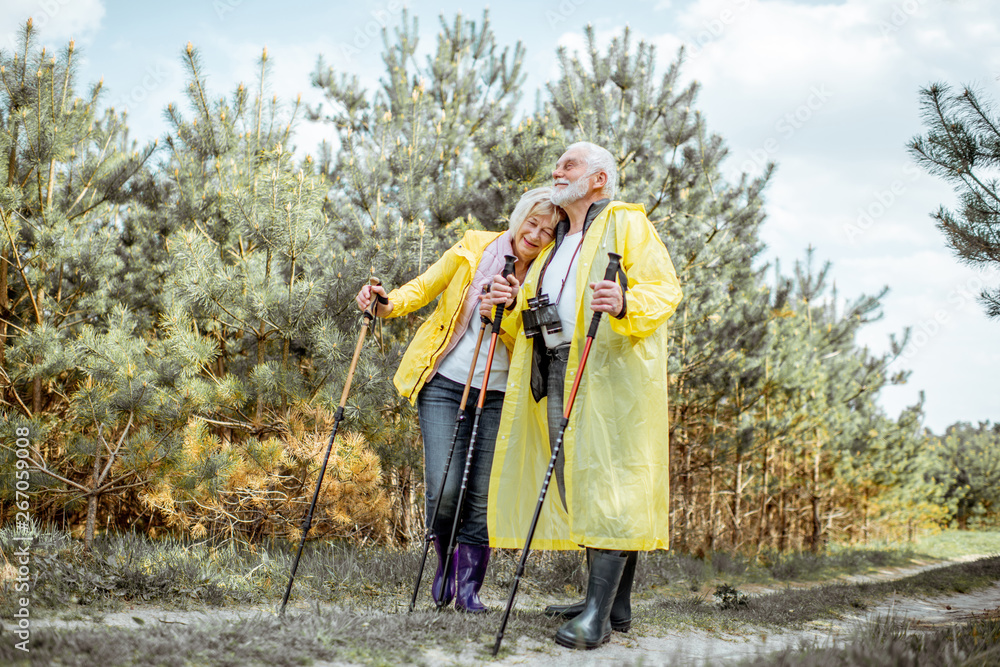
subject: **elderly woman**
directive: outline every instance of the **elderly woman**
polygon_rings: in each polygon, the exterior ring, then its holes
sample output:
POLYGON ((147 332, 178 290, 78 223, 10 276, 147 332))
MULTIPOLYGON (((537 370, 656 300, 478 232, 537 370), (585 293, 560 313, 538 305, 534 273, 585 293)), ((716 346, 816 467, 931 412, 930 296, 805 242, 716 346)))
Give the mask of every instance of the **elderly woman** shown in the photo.
MULTIPOLYGON (((477 307, 483 287, 504 268, 504 255, 516 255, 515 276, 523 280, 533 259, 553 240, 558 210, 550 201, 552 189, 544 186, 524 193, 511 215, 508 232, 470 231, 423 274, 386 295, 381 287, 364 286, 355 298, 360 309, 368 308, 374 294, 387 296, 389 302, 378 306, 378 316, 397 317, 416 311, 441 295, 438 305, 417 332, 404 355, 393 382, 402 395, 416 403, 424 446, 427 521, 429 525, 447 459, 464 388, 474 356, 481 323, 477 307)), ((486 517, 490 473, 506 384, 511 340, 496 346, 487 387, 482 387, 487 355, 479 354, 466 407, 466 419, 462 421, 436 521, 431 528, 439 561, 431 591, 436 603, 447 604, 454 598, 457 609, 474 613, 487 612, 479 597, 490 554, 486 517), (478 427, 477 441, 457 535, 454 569, 446 575, 442 566, 455 516, 464 462, 469 446, 474 409, 482 390, 487 392, 478 427)))

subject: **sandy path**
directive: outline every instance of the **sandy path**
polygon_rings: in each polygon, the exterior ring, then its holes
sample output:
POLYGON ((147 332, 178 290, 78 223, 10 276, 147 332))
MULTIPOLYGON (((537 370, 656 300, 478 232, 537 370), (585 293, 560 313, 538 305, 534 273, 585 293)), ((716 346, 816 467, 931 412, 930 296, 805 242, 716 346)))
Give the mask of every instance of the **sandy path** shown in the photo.
MULTIPOLYGON (((995 614, 1000 608, 1000 582, 989 588, 970 593, 930 598, 894 598, 862 615, 836 620, 823 620, 812 623, 802 630, 770 634, 725 635, 698 630, 671 633, 664 636, 655 636, 636 633, 613 633, 610 643, 596 650, 584 652, 562 648, 551 642, 540 642, 526 638, 507 635, 504 647, 516 652, 498 661, 482 660, 482 646, 471 643, 462 652, 429 650, 414 661, 430 665, 523 665, 587 667, 593 665, 640 665, 647 667, 658 665, 720 665, 809 643, 827 646, 843 643, 861 626, 872 619, 891 616, 909 621, 915 628, 926 629, 964 622, 976 615, 995 614)), ((232 621, 275 613, 273 606, 197 611, 174 611, 143 606, 124 611, 104 614, 99 623, 92 620, 35 619, 33 627, 55 627, 68 628, 100 625, 137 628, 142 626, 163 623, 194 625, 223 620, 232 621)), ((897 579, 950 563, 940 563, 884 571, 874 574, 844 577, 838 581, 853 582, 897 579)), ((316 661, 317 667, 341 667, 347 663, 316 661)), ((643 606, 652 603, 646 602, 635 605, 635 617, 641 617, 643 606)), ((758 589, 755 593, 768 593, 768 589, 758 589)))
MULTIPOLYGON (((717 665, 735 662, 746 658, 800 646, 806 643, 822 646, 843 644, 853 633, 873 619, 891 617, 908 621, 914 628, 927 629, 965 622, 976 616, 995 614, 1000 610, 1000 581, 994 586, 974 592, 929 598, 913 598, 895 597, 861 615, 813 622, 804 630, 780 633, 730 636, 702 631, 679 632, 665 636, 644 636, 631 633, 613 633, 610 643, 593 651, 583 652, 562 648, 553 643, 534 645, 521 641, 517 654, 491 664, 589 667, 593 665, 640 665, 647 667, 658 665, 717 665)), ((838 580, 849 583, 894 580, 958 562, 974 561, 985 556, 970 556, 948 562, 889 569, 870 574, 846 576, 838 580)), ((468 656, 450 657, 439 664, 477 664, 468 656)), ((641 605, 635 612, 641 615, 641 605)), ((763 588, 758 593, 770 592, 763 588)))
MULTIPOLYGON (((549 644, 536 646, 522 641, 517 644, 518 653, 494 664, 499 665, 526 665, 553 666, 570 665, 574 667, 636 665, 647 667, 658 665, 719 665, 808 643, 826 646, 842 644, 859 628, 872 619, 890 617, 907 620, 914 628, 927 629, 968 621, 974 616, 997 612, 1000 607, 1000 583, 992 587, 971 593, 923 599, 905 598, 892 599, 862 615, 833 621, 828 620, 811 623, 807 629, 777 634, 758 634, 742 636, 729 636, 701 631, 680 632, 660 637, 613 633, 610 643, 595 651, 579 652, 549 644)), ((442 659, 438 664, 478 664, 470 656, 436 656, 442 659)))

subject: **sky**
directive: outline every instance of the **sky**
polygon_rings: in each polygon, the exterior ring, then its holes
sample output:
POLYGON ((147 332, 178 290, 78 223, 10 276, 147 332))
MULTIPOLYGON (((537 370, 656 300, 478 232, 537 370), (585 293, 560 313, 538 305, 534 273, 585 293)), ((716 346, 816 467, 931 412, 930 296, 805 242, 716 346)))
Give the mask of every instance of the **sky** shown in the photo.
MULTIPOLYGON (((989 321, 975 297, 984 286, 1000 284, 1000 274, 966 266, 955 258, 929 216, 941 206, 953 207, 957 198, 948 185, 918 168, 907 154, 907 141, 922 132, 918 91, 934 82, 973 87, 989 99, 1000 98, 1000 4, 993 0, 663 0, 509 0, 488 9, 499 45, 525 45, 526 97, 557 76, 556 48, 582 49, 585 25, 591 24, 603 46, 628 25, 634 37, 655 45, 661 73, 685 45, 684 82, 700 82, 697 104, 711 131, 722 136, 731 150, 723 169, 728 177, 760 172, 769 160, 778 166, 765 195, 767 219, 762 229, 766 260, 779 260, 785 273, 813 247, 816 261, 832 261, 830 276, 843 300, 891 288, 883 302, 882 319, 863 328, 859 342, 879 353, 888 349, 889 336, 912 327, 911 342, 894 368, 912 370, 908 384, 883 390, 881 404, 892 417, 925 393, 925 424, 939 434, 952 422, 1000 419, 1000 321, 989 321)), ((326 2, 286 0, 282 5, 261 0, 176 0, 169 3, 116 0, 0 0, 0 49, 12 50, 19 27, 31 15, 43 45, 61 50, 73 38, 79 55, 79 84, 104 83, 104 103, 128 110, 132 137, 143 142, 164 136, 166 104, 183 102, 185 79, 181 55, 188 41, 198 48, 210 89, 218 96, 230 93, 239 82, 255 83, 260 55, 266 47, 271 68, 270 91, 283 100, 319 104, 323 98, 309 83, 319 57, 339 71, 358 75, 364 87, 375 88, 381 73, 381 29, 399 26, 404 9, 419 19, 422 52, 432 48, 442 14, 450 22, 458 12, 478 21, 487 5, 439 0, 326 2)), ((332 131, 304 120, 295 134, 298 152, 311 152, 332 131)))

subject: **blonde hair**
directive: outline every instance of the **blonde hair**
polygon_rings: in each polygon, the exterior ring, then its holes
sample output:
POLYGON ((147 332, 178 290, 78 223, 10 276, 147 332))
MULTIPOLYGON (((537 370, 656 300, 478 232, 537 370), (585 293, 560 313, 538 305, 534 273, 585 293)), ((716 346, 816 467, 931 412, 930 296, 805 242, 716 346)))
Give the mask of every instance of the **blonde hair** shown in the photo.
POLYGON ((552 188, 547 186, 533 189, 524 193, 510 215, 509 228, 511 235, 515 235, 526 219, 537 213, 543 216, 551 216, 554 220, 558 214, 558 209, 551 203, 552 188))

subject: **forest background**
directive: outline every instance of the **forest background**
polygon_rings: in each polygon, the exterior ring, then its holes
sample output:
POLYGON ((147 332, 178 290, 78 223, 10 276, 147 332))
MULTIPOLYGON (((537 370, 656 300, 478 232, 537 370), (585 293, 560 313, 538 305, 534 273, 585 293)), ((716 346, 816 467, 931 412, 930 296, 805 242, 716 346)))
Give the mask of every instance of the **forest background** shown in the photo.
MULTIPOLYGON (((3 370, 3 522, 12 520, 20 465, 28 474, 36 516, 92 540, 96 531, 132 529, 238 539, 297 538, 360 322, 352 296, 371 274, 393 287, 420 273, 468 228, 500 229, 521 191, 549 181, 551 167, 565 145, 583 138, 608 147, 620 161, 622 199, 642 203, 673 257, 686 297, 671 322, 670 409, 674 547, 687 552, 821 549, 824 543, 900 539, 932 526, 995 523, 1000 435, 989 423, 955 425, 940 437, 925 431, 919 402, 893 418, 878 406, 878 393, 908 376, 889 366, 908 344, 905 330, 881 354, 858 343, 858 333, 877 318, 884 293, 843 297, 832 287, 831 268, 809 252, 788 271, 762 261, 763 196, 773 170, 724 178, 725 145, 697 111, 697 84, 680 85, 684 54, 659 73, 652 47, 623 31, 603 49, 588 28, 584 53, 558 52, 561 76, 541 91, 524 90, 523 46, 497 44, 487 18, 444 17, 429 60, 416 59, 418 25, 405 11, 400 29, 386 32, 382 85, 367 91, 349 74, 318 64, 312 81, 327 101, 313 109, 268 95, 269 56, 261 54, 258 81, 214 91, 192 44, 182 54, 189 85, 166 110, 171 130, 161 144, 136 144, 128 135, 126 117, 74 76, 75 45, 44 50, 29 24, 15 48, 2 54, 0 160, 0 366, 3 370), (326 123, 337 139, 304 157, 292 151, 296 124, 308 116, 326 123), (524 113, 522 99, 535 95, 533 111, 524 113), (27 456, 14 444, 26 433, 27 456)), ((353 385, 346 426, 323 490, 314 536, 404 543, 421 533, 421 448, 413 409, 392 388, 391 376, 422 314, 385 323, 378 343, 367 347, 353 385)))

